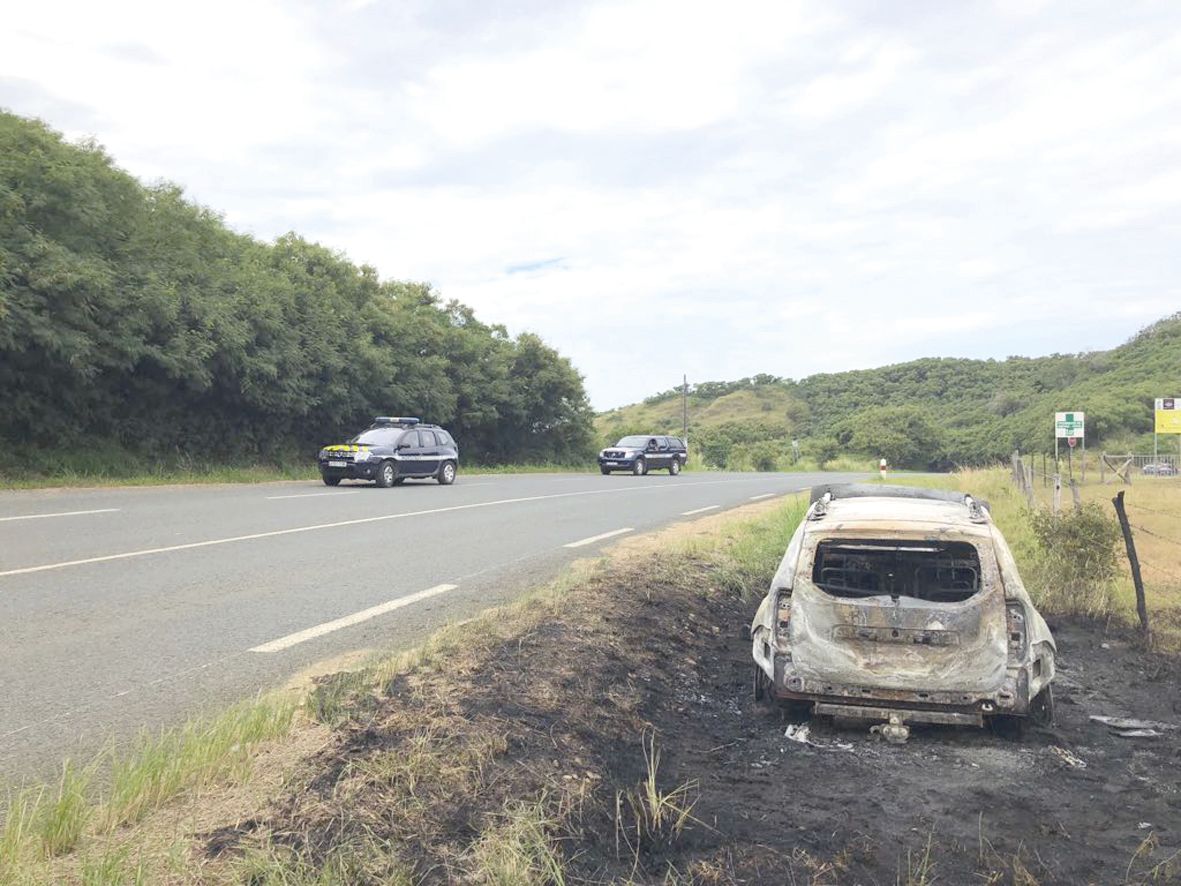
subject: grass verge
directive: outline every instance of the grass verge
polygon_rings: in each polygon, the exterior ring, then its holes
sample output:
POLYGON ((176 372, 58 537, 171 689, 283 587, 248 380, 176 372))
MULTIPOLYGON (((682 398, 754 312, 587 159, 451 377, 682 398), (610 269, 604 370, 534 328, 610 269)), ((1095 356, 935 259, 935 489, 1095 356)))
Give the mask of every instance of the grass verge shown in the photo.
POLYGON ((138 822, 183 793, 195 796, 212 787, 248 778, 254 750, 260 745, 289 734, 298 704, 288 696, 271 695, 236 705, 215 717, 198 719, 154 736, 144 734, 131 754, 111 760, 101 757, 82 769, 67 761, 57 786, 33 786, 9 790, 0 833, 0 883, 42 883, 77 878, 86 883, 122 882, 127 870, 128 855, 123 846, 97 854, 83 850, 101 847, 115 831, 138 822), (109 785, 100 788, 94 784, 94 772, 105 765, 110 767, 109 785))

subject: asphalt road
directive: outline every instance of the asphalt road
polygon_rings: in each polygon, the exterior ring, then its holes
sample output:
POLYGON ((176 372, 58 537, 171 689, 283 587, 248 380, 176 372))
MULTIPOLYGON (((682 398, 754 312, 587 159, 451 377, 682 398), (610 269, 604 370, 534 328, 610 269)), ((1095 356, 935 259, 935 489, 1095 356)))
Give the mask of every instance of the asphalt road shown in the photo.
POLYGON ((453 487, 414 481, 393 489, 347 484, 335 489, 308 483, 0 492, 0 771, 0 781, 49 774, 64 758, 87 759, 103 746, 120 746, 144 728, 155 731, 281 683, 303 669, 353 650, 402 648, 420 641, 438 627, 508 599, 622 537, 826 482, 856 479, 852 474, 684 474, 675 478, 662 473, 645 477, 558 474, 461 476, 453 487))

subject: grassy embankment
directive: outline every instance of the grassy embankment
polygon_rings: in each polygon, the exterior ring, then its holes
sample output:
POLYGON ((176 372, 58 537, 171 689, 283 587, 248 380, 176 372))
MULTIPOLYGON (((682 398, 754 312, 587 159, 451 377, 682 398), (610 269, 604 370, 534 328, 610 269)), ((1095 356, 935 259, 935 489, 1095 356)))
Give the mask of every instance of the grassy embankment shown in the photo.
MULTIPOLYGON (((320 479, 315 464, 295 462, 278 464, 232 465, 187 461, 154 462, 129 456, 116 459, 96 458, 75 454, 42 454, 37 455, 38 467, 0 459, 0 490, 62 488, 143 486, 182 484, 256 483, 285 481, 314 481, 320 479)), ((461 465, 461 476, 531 473, 595 473, 597 469, 592 461, 582 465, 552 464, 461 465)), ((856 472, 875 470, 875 466, 861 460, 841 455, 827 464, 823 470, 856 472)), ((794 471, 821 471, 814 458, 804 458, 790 468, 794 471)), ((689 472, 707 471, 692 452, 684 471, 689 472)), ((736 470, 753 470, 752 466, 736 466, 736 470)))
MULTIPOLYGON (((127 459, 121 464, 68 457, 58 458, 45 457, 41 468, 29 469, 0 464, 0 490, 62 488, 149 486, 183 484, 258 483, 284 481, 315 481, 320 477, 314 464, 293 462, 284 464, 248 465, 222 465, 213 463, 185 462, 152 463, 145 460, 127 459)), ((524 473, 586 472, 594 467, 546 464, 481 466, 461 464, 461 475, 524 473)))

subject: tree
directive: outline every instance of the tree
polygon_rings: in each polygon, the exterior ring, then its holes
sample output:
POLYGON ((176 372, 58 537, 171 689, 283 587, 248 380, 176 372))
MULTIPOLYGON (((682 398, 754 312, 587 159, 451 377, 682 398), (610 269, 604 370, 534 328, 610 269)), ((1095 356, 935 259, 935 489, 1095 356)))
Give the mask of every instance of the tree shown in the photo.
POLYGON ((851 441, 852 448, 871 456, 885 457, 889 464, 897 467, 922 469, 937 467, 943 459, 943 436, 940 428, 927 411, 916 405, 874 407, 860 411, 851 421, 852 436, 851 441))

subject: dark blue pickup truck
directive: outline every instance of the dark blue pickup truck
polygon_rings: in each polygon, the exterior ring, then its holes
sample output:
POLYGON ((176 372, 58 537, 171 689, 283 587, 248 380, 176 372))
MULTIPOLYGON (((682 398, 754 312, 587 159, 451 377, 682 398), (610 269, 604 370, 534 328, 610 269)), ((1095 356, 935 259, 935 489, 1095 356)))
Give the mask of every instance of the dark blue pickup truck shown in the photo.
POLYGON ((678 437, 655 435, 630 435, 624 437, 616 444, 601 451, 598 461, 602 474, 606 475, 616 471, 626 471, 636 475, 645 475, 651 470, 666 470, 674 476, 679 474, 687 459, 687 449, 684 441, 678 437))

